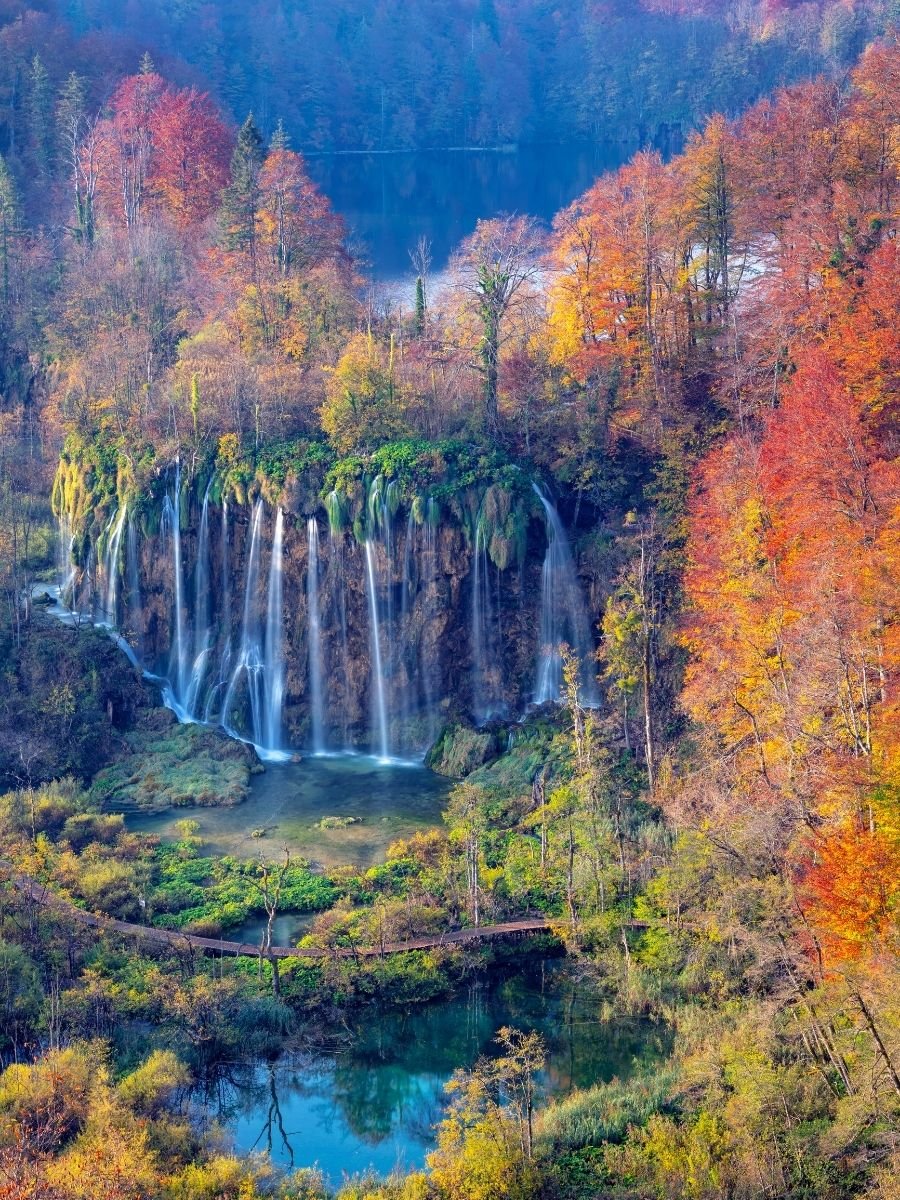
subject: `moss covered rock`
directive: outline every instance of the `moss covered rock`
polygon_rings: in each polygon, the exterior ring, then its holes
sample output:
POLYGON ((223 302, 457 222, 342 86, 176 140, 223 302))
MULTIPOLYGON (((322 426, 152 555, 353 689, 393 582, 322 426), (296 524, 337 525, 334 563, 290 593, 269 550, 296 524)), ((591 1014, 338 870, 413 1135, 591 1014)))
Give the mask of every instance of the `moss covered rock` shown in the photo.
POLYGON ((491 730, 478 730, 463 724, 454 724, 447 727, 427 755, 426 764, 437 773, 453 777, 464 777, 496 758, 501 751, 499 733, 491 730))
POLYGON ((196 725, 178 725, 168 711, 158 710, 144 726, 125 735, 126 751, 118 761, 98 774, 90 790, 91 799, 105 809, 155 811, 184 806, 231 806, 241 803, 248 795, 251 775, 261 768, 253 748, 210 729, 196 725))

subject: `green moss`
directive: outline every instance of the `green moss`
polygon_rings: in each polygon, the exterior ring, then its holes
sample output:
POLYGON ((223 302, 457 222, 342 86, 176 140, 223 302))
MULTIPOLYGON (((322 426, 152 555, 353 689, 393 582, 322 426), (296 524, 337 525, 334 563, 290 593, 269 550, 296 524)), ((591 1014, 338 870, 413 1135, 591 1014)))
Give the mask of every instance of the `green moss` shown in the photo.
POLYGON ((439 774, 460 778, 468 775, 498 755, 500 751, 500 741, 496 731, 480 731, 459 723, 446 727, 426 758, 426 765, 439 774))
POLYGON ((131 808, 153 811, 190 805, 235 805, 246 799, 256 760, 251 748, 201 726, 169 724, 170 715, 157 712, 150 728, 142 728, 125 734, 126 753, 120 760, 97 775, 90 790, 91 800, 104 808, 131 808))
POLYGON ((360 542, 379 530, 386 510, 393 517, 401 508, 409 511, 415 524, 436 527, 442 518, 453 518, 473 541, 477 527, 493 563, 501 569, 524 557, 528 521, 535 508, 528 474, 497 449, 451 440, 434 442, 410 439, 384 445, 368 455, 351 455, 337 461, 325 477, 324 500, 334 531, 350 528, 360 542))

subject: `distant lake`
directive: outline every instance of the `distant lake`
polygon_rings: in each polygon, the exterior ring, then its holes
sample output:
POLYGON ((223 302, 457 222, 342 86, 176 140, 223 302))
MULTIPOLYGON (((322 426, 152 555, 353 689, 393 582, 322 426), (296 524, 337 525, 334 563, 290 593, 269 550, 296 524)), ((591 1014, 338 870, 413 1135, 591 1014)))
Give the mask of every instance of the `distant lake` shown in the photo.
POLYGON ((472 232, 478 219, 505 213, 529 214, 550 223, 554 215, 581 194, 602 174, 617 168, 630 158, 638 147, 603 143, 594 145, 530 146, 507 151, 434 150, 403 153, 326 155, 308 158, 309 172, 345 220, 354 239, 369 260, 371 273, 378 282, 393 282, 412 275, 409 254, 422 234, 432 241, 433 272, 440 272, 459 243, 472 232))

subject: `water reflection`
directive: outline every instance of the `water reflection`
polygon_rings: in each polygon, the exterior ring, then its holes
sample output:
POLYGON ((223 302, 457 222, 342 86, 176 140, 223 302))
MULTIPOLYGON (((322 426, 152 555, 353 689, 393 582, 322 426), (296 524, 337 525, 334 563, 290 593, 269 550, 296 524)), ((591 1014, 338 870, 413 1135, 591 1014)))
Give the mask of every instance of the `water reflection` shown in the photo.
POLYGON ((470 1067, 481 1054, 493 1052, 493 1035, 503 1024, 541 1032, 548 1046, 548 1064, 538 1083, 542 1099, 630 1074, 663 1058, 669 1049, 666 1030, 638 1020, 604 1024, 600 1019, 601 999, 594 986, 574 978, 565 960, 536 963, 524 973, 492 983, 483 979, 448 1001, 406 1011, 380 1013, 371 1008, 351 1024, 341 1043, 332 1052, 296 1053, 273 1064, 246 1064, 228 1083, 221 1080, 203 1100, 206 1117, 223 1123, 242 1152, 265 1149, 281 1164, 293 1168, 318 1164, 333 1183, 345 1174, 372 1169, 385 1175, 398 1166, 408 1169, 421 1165, 434 1140, 433 1127, 441 1117, 445 1083, 458 1066, 470 1067))
POLYGON ((501 212, 527 213, 547 221, 591 185, 598 176, 623 164, 638 147, 610 143, 592 145, 528 146, 509 152, 475 151, 426 151, 380 155, 335 155, 309 158, 310 174, 346 220, 352 233, 365 244, 375 278, 385 282, 411 275, 409 252, 422 234, 432 241, 435 272, 441 271, 457 244, 472 232, 479 218, 489 218, 501 212))

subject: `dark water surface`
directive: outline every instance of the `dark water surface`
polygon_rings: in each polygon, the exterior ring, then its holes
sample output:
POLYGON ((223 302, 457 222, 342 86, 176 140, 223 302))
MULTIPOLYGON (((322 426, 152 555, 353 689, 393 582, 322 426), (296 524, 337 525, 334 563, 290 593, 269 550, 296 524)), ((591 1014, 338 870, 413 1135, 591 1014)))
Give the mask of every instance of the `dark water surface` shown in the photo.
POLYGON ((186 818, 197 822, 205 853, 250 858, 279 857, 283 848, 325 867, 344 864, 366 867, 383 860, 386 849, 394 841, 412 836, 415 832, 439 826, 452 782, 420 766, 384 764, 366 756, 310 757, 296 763, 271 764, 251 782, 251 795, 245 803, 231 808, 189 807, 168 810, 160 814, 132 814, 127 817, 128 829, 170 838, 177 838, 176 823, 186 818), (339 828, 321 828, 322 819, 330 817, 355 817, 355 823, 339 828))
POLYGON ((346 1044, 332 1053, 296 1054, 273 1064, 250 1064, 201 1100, 206 1120, 223 1124, 240 1151, 267 1150, 278 1163, 292 1168, 319 1165, 332 1183, 339 1183, 343 1175, 373 1169, 380 1174, 421 1166, 435 1142, 433 1125, 441 1119, 445 1084, 457 1067, 470 1067, 480 1055, 492 1052, 495 1032, 504 1025, 541 1032, 547 1044, 549 1062, 539 1081, 541 1100, 652 1067, 667 1055, 670 1040, 664 1028, 640 1021, 601 1022, 601 999, 592 985, 575 981, 565 960, 535 961, 511 978, 480 981, 448 1000, 403 1011, 378 1012, 373 1006, 351 1022, 346 1044))
POLYGON ((371 273, 377 281, 392 282, 411 275, 409 252, 422 234, 432 240, 433 272, 442 271, 456 246, 473 231, 477 221, 504 213, 529 214, 549 223, 554 215, 588 188, 599 175, 617 168, 630 158, 637 147, 603 142, 595 145, 528 146, 508 151, 463 151, 441 150, 369 155, 351 154, 310 157, 307 165, 314 180, 330 199, 371 262, 371 273))

